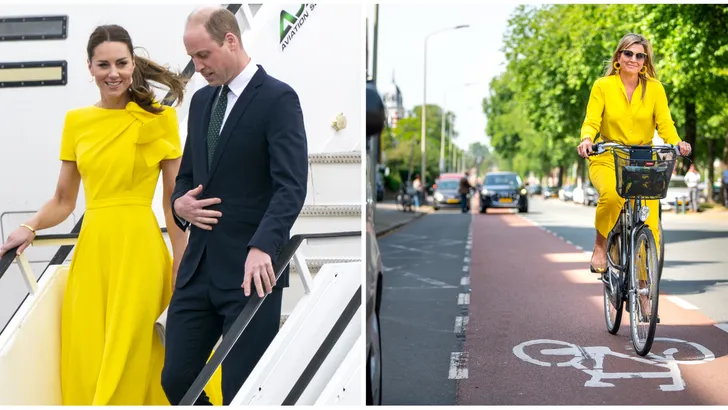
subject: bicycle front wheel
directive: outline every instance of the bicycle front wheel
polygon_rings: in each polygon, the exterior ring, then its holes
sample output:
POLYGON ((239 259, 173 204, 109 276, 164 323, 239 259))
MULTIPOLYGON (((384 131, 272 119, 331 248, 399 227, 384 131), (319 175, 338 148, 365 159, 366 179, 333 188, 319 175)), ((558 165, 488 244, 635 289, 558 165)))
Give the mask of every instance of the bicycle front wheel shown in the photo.
POLYGON ((630 326, 632 342, 637 354, 645 357, 649 352, 653 343, 656 330, 658 309, 659 288, 658 254, 653 234, 646 225, 640 228, 635 238, 635 246, 632 250, 634 262, 630 270, 630 290, 629 294, 630 312, 630 326))

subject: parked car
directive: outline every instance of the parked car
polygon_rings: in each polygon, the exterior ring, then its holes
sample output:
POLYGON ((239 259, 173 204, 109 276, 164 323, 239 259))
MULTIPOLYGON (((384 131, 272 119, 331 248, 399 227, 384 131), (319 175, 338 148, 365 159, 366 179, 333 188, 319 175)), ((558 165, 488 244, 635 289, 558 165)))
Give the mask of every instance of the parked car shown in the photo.
POLYGON ((684 201, 687 210, 690 203, 689 191, 684 176, 678 175, 673 175, 668 186, 666 197, 660 200, 663 210, 670 210, 677 206, 682 206, 684 201), (677 203, 675 202, 677 197, 677 203))
POLYGON ((573 199, 573 192, 576 187, 574 186, 576 185, 567 185, 558 190, 558 198, 563 201, 572 201, 573 199))
POLYGON ((542 186, 539 184, 533 184, 531 185, 527 185, 526 188, 530 196, 538 195, 542 195, 543 190, 542 186))
POLYGON ((554 186, 548 186, 543 188, 542 195, 544 200, 546 199, 559 197, 558 196, 558 192, 559 188, 554 186))
POLYGON ((527 213, 529 204, 528 193, 519 175, 514 172, 491 172, 486 175, 480 195, 480 213, 486 213, 488 208, 517 208, 520 212, 527 213))
POLYGON ((598 193, 594 187, 592 186, 590 182, 585 182, 587 183, 583 183, 581 187, 575 187, 572 192, 572 199, 574 203, 581 204, 588 206, 596 206, 599 197, 598 193))

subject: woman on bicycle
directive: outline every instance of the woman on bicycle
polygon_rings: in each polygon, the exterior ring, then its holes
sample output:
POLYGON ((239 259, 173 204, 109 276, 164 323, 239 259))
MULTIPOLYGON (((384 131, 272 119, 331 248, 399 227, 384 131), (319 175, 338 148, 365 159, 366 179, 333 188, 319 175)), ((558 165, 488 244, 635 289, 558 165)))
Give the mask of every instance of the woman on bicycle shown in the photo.
MULTIPOLYGON (((625 200, 616 193, 616 180, 613 156, 609 153, 589 157, 598 134, 601 142, 612 142, 627 145, 651 145, 655 129, 666 144, 678 144, 681 155, 689 155, 692 146, 679 138, 669 110, 665 90, 656 77, 651 44, 641 35, 630 33, 621 39, 606 69, 604 76, 596 80, 592 88, 581 132, 581 141, 577 148, 579 155, 589 159, 589 177, 599 196, 595 219, 596 237, 591 262, 591 272, 603 274, 607 270, 606 245, 607 236, 617 221, 625 200)), ((645 203, 652 210, 646 222, 652 231, 659 253, 658 200, 652 200, 645 203)))

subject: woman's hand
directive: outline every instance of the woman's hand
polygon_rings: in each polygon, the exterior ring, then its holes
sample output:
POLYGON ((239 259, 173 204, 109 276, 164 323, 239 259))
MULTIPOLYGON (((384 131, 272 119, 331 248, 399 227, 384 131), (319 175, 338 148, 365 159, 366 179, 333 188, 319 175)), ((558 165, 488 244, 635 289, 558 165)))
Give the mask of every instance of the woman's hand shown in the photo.
POLYGON ((17 229, 9 236, 7 240, 0 248, 0 258, 9 250, 19 246, 16 252, 18 256, 30 245, 35 237, 35 234, 29 229, 21 226, 17 229))
POLYGON ((682 141, 677 144, 681 155, 686 156, 688 156, 691 152, 691 146, 688 142, 682 141))
POLYGON ((593 143, 590 138, 586 138, 581 141, 577 148, 577 151, 580 156, 584 158, 588 158, 589 154, 593 152, 592 147, 593 143))

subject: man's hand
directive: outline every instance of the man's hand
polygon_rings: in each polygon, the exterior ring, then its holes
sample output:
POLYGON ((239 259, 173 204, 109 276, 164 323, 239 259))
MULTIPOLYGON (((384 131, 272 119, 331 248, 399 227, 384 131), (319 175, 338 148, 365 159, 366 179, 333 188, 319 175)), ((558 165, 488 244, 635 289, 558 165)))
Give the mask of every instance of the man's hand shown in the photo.
POLYGON ((257 248, 250 248, 245 264, 244 282, 241 287, 244 289, 245 296, 250 296, 251 292, 251 281, 254 281, 258 296, 262 298, 265 293, 271 293, 273 287, 276 283, 275 273, 273 269, 270 256, 264 252, 257 248), (265 285, 265 292, 263 287, 265 285))
POLYGON ((212 230, 212 225, 218 223, 217 218, 221 218, 222 212, 203 209, 208 206, 221 203, 220 198, 211 198, 200 200, 195 199, 202 191, 203 188, 201 184, 198 187, 189 191, 184 195, 175 200, 174 205, 174 209, 176 214, 197 227, 206 230, 212 230))

